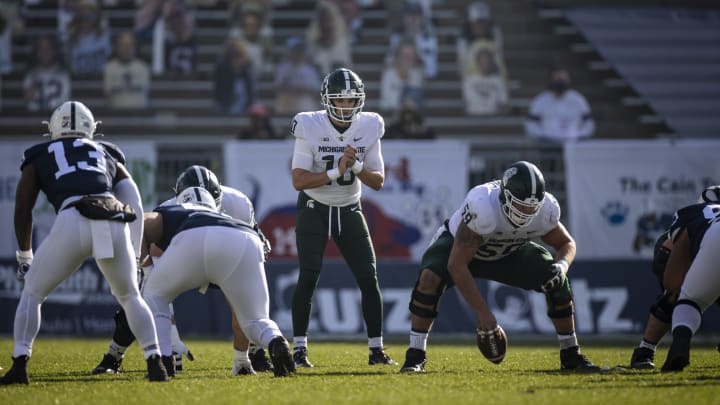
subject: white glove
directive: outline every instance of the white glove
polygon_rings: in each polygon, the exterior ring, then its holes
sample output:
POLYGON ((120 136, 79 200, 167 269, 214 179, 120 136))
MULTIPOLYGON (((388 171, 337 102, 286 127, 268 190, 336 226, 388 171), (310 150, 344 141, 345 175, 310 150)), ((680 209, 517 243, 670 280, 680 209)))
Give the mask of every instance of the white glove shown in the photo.
POLYGON ((16 272, 16 277, 19 282, 24 282, 26 273, 29 271, 32 264, 33 258, 33 253, 31 249, 26 251, 16 251, 16 258, 18 265, 16 272))
POLYGON ((568 270, 569 266, 565 260, 561 259, 554 263, 550 267, 550 272, 552 273, 552 277, 545 282, 541 287, 542 292, 546 293, 555 289, 563 285, 566 279, 566 274, 568 270))

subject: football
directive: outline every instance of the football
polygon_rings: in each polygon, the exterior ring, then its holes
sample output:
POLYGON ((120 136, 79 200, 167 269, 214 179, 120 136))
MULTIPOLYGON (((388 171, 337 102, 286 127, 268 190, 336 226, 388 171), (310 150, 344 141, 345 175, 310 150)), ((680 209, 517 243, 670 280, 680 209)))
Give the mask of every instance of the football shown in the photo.
POLYGON ((500 364, 504 359, 507 349, 507 335, 500 325, 497 325, 493 330, 476 330, 476 337, 477 345, 482 354, 490 361, 496 364, 500 364))

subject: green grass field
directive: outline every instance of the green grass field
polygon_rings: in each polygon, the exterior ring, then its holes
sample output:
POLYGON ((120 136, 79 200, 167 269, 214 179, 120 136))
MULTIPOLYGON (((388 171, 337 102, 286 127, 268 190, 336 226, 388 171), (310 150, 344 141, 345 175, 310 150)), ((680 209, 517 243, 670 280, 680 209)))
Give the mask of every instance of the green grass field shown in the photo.
MULTIPOLYGON (((185 371, 168 383, 149 383, 144 380, 145 364, 137 346, 130 349, 124 361, 124 372, 118 375, 91 375, 90 371, 100 361, 108 340, 55 339, 40 336, 35 345, 33 357, 29 364, 30 386, 0 386, 0 404, 192 404, 483 404, 618 404, 701 404, 720 403, 720 354, 711 346, 693 347, 691 365, 682 372, 669 374, 651 371, 614 370, 596 374, 559 373, 558 345, 549 341, 511 343, 503 364, 497 366, 484 359, 471 340, 445 343, 431 338, 426 373, 417 375, 399 374, 399 366, 367 366, 367 346, 362 342, 311 342, 310 358, 317 367, 299 370, 296 376, 288 378, 274 378, 271 373, 239 377, 231 376, 232 354, 230 342, 190 339, 185 341, 197 357, 194 362, 185 361, 185 371)), ((614 345, 585 344, 584 353, 597 364, 612 366, 628 364, 633 344, 614 345)), ((11 366, 12 339, 4 336, 0 341, 0 373, 4 374, 11 366)), ((391 341, 386 347, 388 353, 401 363, 404 358, 405 342, 391 341)), ((656 363, 663 364, 668 344, 664 344, 657 354, 656 363)))

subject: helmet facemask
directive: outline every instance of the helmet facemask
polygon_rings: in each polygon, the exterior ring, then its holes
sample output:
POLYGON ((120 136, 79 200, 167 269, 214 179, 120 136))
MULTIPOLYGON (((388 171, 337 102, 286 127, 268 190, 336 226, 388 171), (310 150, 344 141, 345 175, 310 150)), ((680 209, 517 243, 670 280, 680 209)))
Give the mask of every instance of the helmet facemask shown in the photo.
POLYGON ((503 190, 504 196, 503 211, 510 222, 517 227, 521 227, 525 226, 531 222, 533 218, 537 215, 542 204, 542 201, 533 196, 523 200, 516 198, 509 190, 505 189, 503 190))
POLYGON ((321 97, 323 107, 324 107, 332 118, 341 122, 351 122, 357 114, 361 112, 364 106, 365 98, 365 93, 359 94, 352 90, 345 94, 326 94, 321 97), (349 108, 335 106, 332 100, 339 99, 346 99, 348 98, 355 99, 354 107, 347 107, 349 108))

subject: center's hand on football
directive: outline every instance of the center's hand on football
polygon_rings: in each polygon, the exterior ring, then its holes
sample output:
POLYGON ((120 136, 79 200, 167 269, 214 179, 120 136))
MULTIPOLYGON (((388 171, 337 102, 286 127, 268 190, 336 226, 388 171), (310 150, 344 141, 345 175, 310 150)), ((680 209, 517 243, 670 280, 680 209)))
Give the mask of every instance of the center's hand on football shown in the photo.
POLYGON ((486 330, 484 331, 493 330, 497 325, 497 321, 495 317, 492 313, 487 313, 483 314, 478 314, 477 321, 477 329, 480 330, 486 330))

